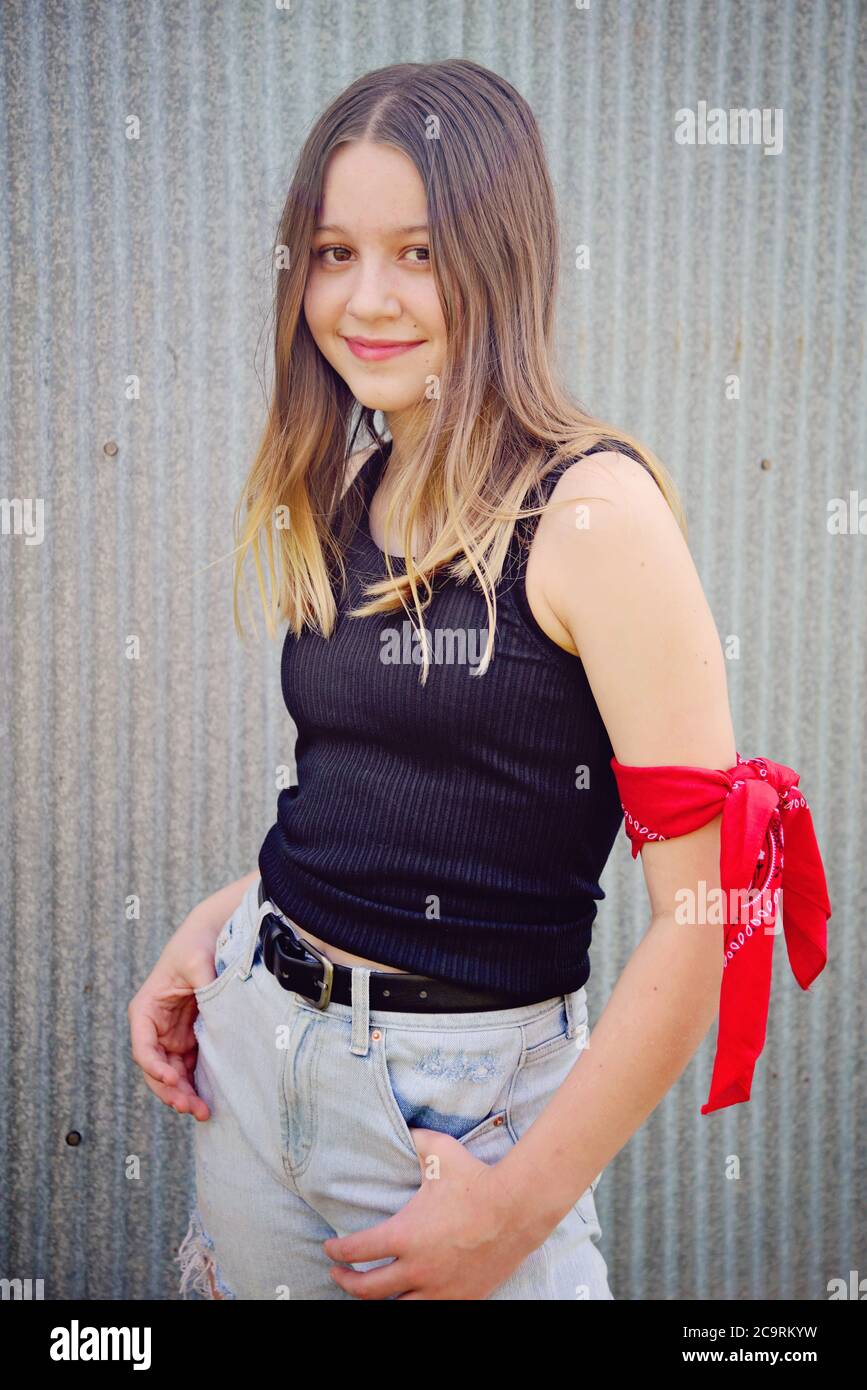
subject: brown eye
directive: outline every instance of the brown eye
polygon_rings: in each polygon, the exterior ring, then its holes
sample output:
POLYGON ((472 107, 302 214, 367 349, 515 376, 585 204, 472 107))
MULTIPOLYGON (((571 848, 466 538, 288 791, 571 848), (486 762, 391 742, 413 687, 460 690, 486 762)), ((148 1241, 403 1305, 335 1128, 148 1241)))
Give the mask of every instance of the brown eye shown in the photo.
MULTIPOLYGON (((348 248, 339 246, 329 246, 320 249, 315 253, 317 258, 321 260, 330 252, 347 252, 350 256, 352 252, 348 252, 348 248)), ((331 262, 331 264, 346 264, 342 259, 335 262, 331 262)))

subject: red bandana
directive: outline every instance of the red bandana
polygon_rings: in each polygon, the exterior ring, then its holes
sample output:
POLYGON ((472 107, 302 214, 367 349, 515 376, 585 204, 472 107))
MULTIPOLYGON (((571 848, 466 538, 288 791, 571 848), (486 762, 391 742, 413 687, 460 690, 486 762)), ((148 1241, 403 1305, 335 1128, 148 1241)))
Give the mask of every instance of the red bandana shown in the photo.
POLYGON ((694 831, 721 814, 720 885, 723 891, 724 955, 716 1052, 709 1096, 700 1113, 749 1101, 755 1063, 764 1046, 770 993, 777 899, 783 889, 783 924, 790 965, 799 984, 805 991, 824 968, 827 958, 827 920, 831 915, 825 877, 809 807, 798 789, 799 773, 764 758, 743 759, 738 753, 736 766, 726 771, 690 766, 626 766, 611 758, 634 859, 646 841, 661 841, 694 831))

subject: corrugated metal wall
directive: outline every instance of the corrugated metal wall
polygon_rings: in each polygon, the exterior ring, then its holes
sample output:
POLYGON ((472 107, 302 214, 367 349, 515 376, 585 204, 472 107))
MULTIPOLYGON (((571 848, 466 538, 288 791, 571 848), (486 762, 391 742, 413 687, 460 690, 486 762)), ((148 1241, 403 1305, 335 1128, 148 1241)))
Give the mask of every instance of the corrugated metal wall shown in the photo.
MULTIPOLYGON (((119 4, 7 0, 0 9, 0 303, 2 307, 0 496, 44 501, 44 539, 2 534, 2 844, 3 1190, 0 1276, 44 1277, 46 1298, 172 1298, 191 1194, 190 1117, 178 1118, 151 1096, 129 1056, 126 1004, 192 904, 252 868, 276 807, 275 766, 290 761, 294 732, 280 701, 277 645, 241 646, 231 623, 231 514, 262 420, 270 244, 296 152, 313 115, 360 72, 394 61, 467 56, 501 72, 529 98, 542 126, 561 203, 563 246, 561 343, 566 375, 582 403, 647 440, 673 471, 687 504, 693 552, 723 638, 740 638, 727 670, 739 749, 796 766, 812 808, 829 878, 831 962, 809 996, 800 994, 778 942, 769 1034, 750 1105, 700 1118, 710 1073, 713 1032, 679 1084, 604 1175, 597 1197, 613 1291, 618 1299, 825 1298, 828 1279, 866 1268, 864 1128, 864 741, 866 536, 829 531, 830 499, 865 501, 865 12, 858 3, 521 3, 348 3, 318 0, 119 4), (676 111, 701 104, 783 110, 783 149, 675 142, 676 111), (140 897, 141 921, 126 921, 125 900, 140 897), (741 1180, 725 1179, 730 1154, 740 1157, 741 1180), (589 247, 589 268, 575 269, 576 247, 589 247)), ((607 869, 588 989, 593 1023, 648 919, 643 880, 622 836, 607 869)))

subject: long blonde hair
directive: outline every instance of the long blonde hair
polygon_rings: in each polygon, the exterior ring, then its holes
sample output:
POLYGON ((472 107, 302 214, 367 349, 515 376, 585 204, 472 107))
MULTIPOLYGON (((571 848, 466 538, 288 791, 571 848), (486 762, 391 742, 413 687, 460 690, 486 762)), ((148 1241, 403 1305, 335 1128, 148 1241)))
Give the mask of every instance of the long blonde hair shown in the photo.
MULTIPOLYGON (((475 676, 486 670, 493 652, 498 584, 516 519, 538 515, 545 504, 538 484, 561 459, 577 458, 601 440, 634 453, 656 480, 685 537, 686 519, 675 485, 662 463, 633 437, 584 411, 554 378, 551 363, 559 250, 555 197, 536 120, 524 98, 502 77, 465 58, 432 63, 403 63, 368 72, 353 83, 319 117, 302 148, 278 226, 274 250, 274 384, 264 433, 235 511, 234 621, 239 633, 238 586, 247 550, 252 549, 268 634, 285 618, 297 636, 307 624, 328 637, 338 614, 331 582, 336 571, 345 582, 344 547, 360 517, 362 498, 349 482, 348 460, 361 433, 382 445, 373 410, 360 404, 319 351, 303 318, 303 296, 327 159, 340 144, 363 140, 394 146, 413 161, 426 188, 431 262, 447 328, 444 372, 402 423, 401 448, 414 463, 398 480, 387 518, 404 513, 405 574, 394 573, 386 554, 387 577, 366 587, 367 603, 350 611, 355 618, 405 608, 410 595, 421 631, 434 572, 444 566, 459 583, 475 576, 488 610, 488 642, 475 676), (416 530, 423 540, 417 563, 412 556, 411 538, 416 530), (263 538, 271 593, 266 593, 262 563, 263 538), (275 567, 274 533, 281 564, 275 567)), ((423 641, 423 683, 428 673, 428 643, 423 641)))

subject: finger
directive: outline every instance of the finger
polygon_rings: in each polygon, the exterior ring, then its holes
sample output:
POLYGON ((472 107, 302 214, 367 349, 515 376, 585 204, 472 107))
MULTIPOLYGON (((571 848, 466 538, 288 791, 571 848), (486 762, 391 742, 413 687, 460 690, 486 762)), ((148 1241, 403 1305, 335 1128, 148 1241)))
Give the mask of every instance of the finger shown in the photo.
POLYGON ((165 1073, 168 1079, 164 1081, 154 1079, 152 1075, 143 1070, 144 1079, 148 1086, 159 1099, 180 1113, 193 1113, 197 1119, 207 1119, 210 1113, 206 1104, 198 1095, 194 1085, 195 1049, 183 1054, 165 1054, 165 1073))
POLYGON ((192 1089, 189 1094, 181 1094, 175 1104, 174 1109, 180 1114, 191 1113, 197 1121, 204 1121, 210 1118, 210 1111, 206 1102, 192 1089))
POLYGON ((402 1261, 396 1260, 389 1265, 373 1270, 362 1272, 337 1266, 330 1270, 331 1279, 352 1296, 364 1300, 382 1300, 408 1292, 412 1286, 412 1282, 404 1271, 402 1261))
POLYGON ((178 1077, 174 1086, 167 1086, 152 1081, 146 1074, 145 1079, 152 1092, 164 1103, 179 1113, 191 1113, 198 1120, 207 1120, 211 1113, 207 1105, 188 1082, 178 1077))
POLYGON ((144 1072, 156 1082, 170 1085, 175 1081, 176 1073, 169 1062, 164 1049, 156 1040, 157 1036, 156 1027, 152 1019, 139 1012, 135 1017, 130 1018, 131 1054, 134 1061, 144 1072))
POLYGON ((399 1239, 399 1228, 394 1217, 390 1217, 376 1226, 359 1231, 343 1237, 332 1237, 323 1242, 323 1249, 328 1257, 338 1262, 349 1264, 399 1256, 404 1252, 399 1239))
POLYGON ((143 1051, 140 1043, 133 1048, 133 1058, 141 1068, 146 1082, 157 1097, 180 1113, 192 1113, 199 1121, 209 1118, 210 1112, 207 1106, 198 1096, 193 1083, 197 1054, 197 1045, 182 1054, 168 1054, 158 1043, 143 1051), (146 1065, 149 1056, 150 1062, 146 1065))

